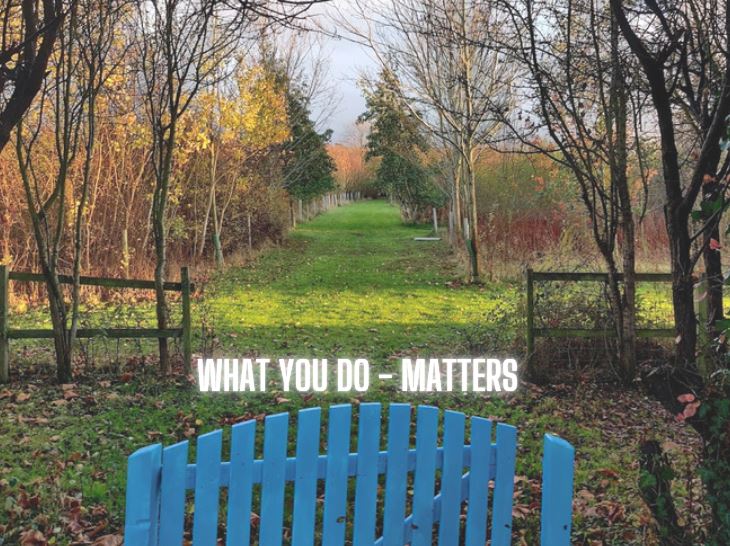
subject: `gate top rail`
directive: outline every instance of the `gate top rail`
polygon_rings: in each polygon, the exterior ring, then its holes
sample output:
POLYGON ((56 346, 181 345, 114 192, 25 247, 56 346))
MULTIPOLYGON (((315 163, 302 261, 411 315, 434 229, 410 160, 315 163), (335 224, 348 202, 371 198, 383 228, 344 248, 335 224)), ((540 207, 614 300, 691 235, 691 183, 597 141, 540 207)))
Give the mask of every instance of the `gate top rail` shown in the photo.
MULTIPOLYGON (((79 279, 81 285, 98 286, 112 288, 125 288, 144 289, 155 290, 155 282, 151 280, 128 279, 86 276, 81 276, 79 279)), ((9 280, 13 281, 36 282, 45 282, 45 276, 39 273, 12 271, 8 273, 9 280)), ((166 282, 162 285, 165 291, 175 291, 179 292, 183 290, 183 282, 166 282)), ((61 284, 73 284, 73 277, 69 275, 58 275, 58 279, 61 284)), ((194 291, 194 284, 190 283, 190 292, 194 291)))
MULTIPOLYGON (((533 280, 554 281, 607 281, 609 276, 604 272, 544 272, 528 269, 528 273, 533 280)), ((643 282, 672 282, 672 277, 671 273, 636 273, 635 276, 636 281, 643 282)), ((620 272, 617 276, 619 280, 623 280, 624 275, 620 272)))

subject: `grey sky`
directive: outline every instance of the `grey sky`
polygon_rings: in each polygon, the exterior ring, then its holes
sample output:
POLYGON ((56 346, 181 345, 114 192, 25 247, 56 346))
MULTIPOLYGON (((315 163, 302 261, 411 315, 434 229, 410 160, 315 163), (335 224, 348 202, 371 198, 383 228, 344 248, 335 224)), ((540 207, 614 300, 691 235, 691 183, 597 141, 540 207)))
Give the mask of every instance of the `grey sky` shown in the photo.
MULTIPOLYGON (((348 40, 322 36, 322 55, 327 60, 329 77, 335 92, 335 99, 337 103, 325 126, 334 130, 332 142, 345 143, 352 139, 356 119, 364 111, 365 102, 357 83, 359 76, 362 72, 373 72, 377 69, 375 62, 369 55, 365 48, 348 40)), ((317 15, 316 20, 326 27, 336 29, 334 21, 325 14, 334 12, 334 7, 346 8, 349 0, 336 0, 324 6, 322 15, 317 15)), ((315 116, 320 112, 314 112, 315 116)))

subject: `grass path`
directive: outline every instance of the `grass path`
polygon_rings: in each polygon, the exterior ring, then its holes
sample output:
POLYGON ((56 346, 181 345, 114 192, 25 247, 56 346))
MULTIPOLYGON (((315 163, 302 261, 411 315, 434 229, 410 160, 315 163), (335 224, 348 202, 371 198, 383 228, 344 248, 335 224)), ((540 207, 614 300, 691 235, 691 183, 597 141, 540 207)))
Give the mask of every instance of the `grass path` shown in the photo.
MULTIPOLYGON (((652 544, 649 520, 637 494, 636 447, 639 439, 654 435, 686 453, 689 468, 694 440, 640 393, 586 384, 539 387, 527 384, 511 396, 403 395, 395 385, 375 385, 364 395, 299 396, 275 390, 256 395, 232 393, 201 394, 181 375, 160 379, 154 360, 132 359, 120 370, 85 369, 73 385, 59 386, 52 381, 52 370, 28 372, 0 392, 0 497, 0 544, 19 544, 23 532, 37 531, 51 544, 89 543, 90 534, 120 533, 123 523, 126 457, 136 449, 156 441, 168 445, 223 427, 226 445, 231 423, 308 406, 325 406, 337 400, 426 403, 511 423, 520 429, 515 503, 514 544, 537 544, 539 484, 542 435, 549 430, 570 440, 577 449, 575 539, 577 544, 652 544)), ((296 229, 283 246, 266 252, 251 266, 229 268, 211 281, 194 307, 194 320, 211 328, 215 335, 214 353, 231 356, 367 357, 374 366, 386 366, 400 355, 446 356, 450 354, 500 355, 514 352, 521 318, 519 286, 496 282, 479 288, 460 285, 460 270, 444 244, 413 241, 414 236, 427 234, 427 228, 402 226, 396 209, 382 202, 362 202, 333 210, 296 229)))
POLYGON ((270 356, 293 355, 311 357, 365 356, 373 363, 384 364, 392 354, 408 352, 441 355, 468 348, 470 334, 491 324, 505 343, 514 330, 505 331, 504 317, 514 316, 515 288, 502 285, 495 289, 461 286, 458 282, 460 269, 443 243, 413 241, 414 236, 427 235, 427 228, 403 226, 397 209, 381 201, 366 201, 336 209, 296 229, 285 247, 267 253, 252 267, 229 270, 215 282, 212 295, 207 295, 203 313, 208 314, 225 352, 234 349, 270 356))

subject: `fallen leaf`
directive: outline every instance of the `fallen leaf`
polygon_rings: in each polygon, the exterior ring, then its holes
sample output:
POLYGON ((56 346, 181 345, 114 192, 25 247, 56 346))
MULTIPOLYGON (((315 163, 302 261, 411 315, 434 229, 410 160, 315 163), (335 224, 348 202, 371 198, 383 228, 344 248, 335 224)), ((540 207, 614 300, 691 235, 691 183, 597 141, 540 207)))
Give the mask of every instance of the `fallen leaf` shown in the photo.
POLYGON ((29 530, 21 534, 20 539, 20 546, 46 546, 48 543, 43 533, 37 530, 29 530))
POLYGON ((123 543, 123 537, 120 535, 116 535, 108 534, 97 538, 92 544, 92 546, 121 546, 123 543))
POLYGON ((73 390, 64 390, 63 393, 64 400, 71 400, 77 398, 79 396, 77 392, 73 390))

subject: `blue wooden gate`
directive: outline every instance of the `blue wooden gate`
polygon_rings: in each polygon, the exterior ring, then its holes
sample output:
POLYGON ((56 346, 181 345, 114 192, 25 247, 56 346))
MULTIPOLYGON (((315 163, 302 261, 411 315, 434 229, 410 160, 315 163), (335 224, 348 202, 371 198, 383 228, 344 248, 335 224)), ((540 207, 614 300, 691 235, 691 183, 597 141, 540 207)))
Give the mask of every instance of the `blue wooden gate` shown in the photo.
MULTIPOLYGON (((470 444, 465 444, 467 417, 456 411, 445 411, 441 428, 436 407, 419 406, 416 411, 415 447, 411 447, 411 405, 390 404, 385 450, 381 450, 381 406, 373 402, 359 405, 356 453, 350 450, 352 406, 338 405, 329 408, 325 454, 320 454, 321 408, 299 410, 294 456, 288 456, 289 413, 268 416, 265 420, 262 458, 255 458, 256 420, 232 426, 229 461, 222 461, 223 432, 219 430, 198 437, 196 463, 188 465, 188 441, 164 448, 159 443, 142 448, 129 457, 126 508, 125 544, 132 546, 174 546, 183 545, 188 490, 193 490, 192 546, 215 546, 219 537, 225 537, 226 546, 260 545, 327 546, 374 546, 484 545, 503 546, 511 544, 516 438, 516 428, 500 423, 496 425, 496 442, 492 442, 492 422, 481 417, 470 417, 470 444), (250 516, 254 512, 260 515, 258 524, 252 527, 250 516), (291 514, 291 527, 285 527, 285 511, 291 514), (228 489, 224 503, 220 491, 228 489)), ((541 535, 542 546, 570 545, 574 451, 568 442, 547 434, 544 442, 541 535)))

